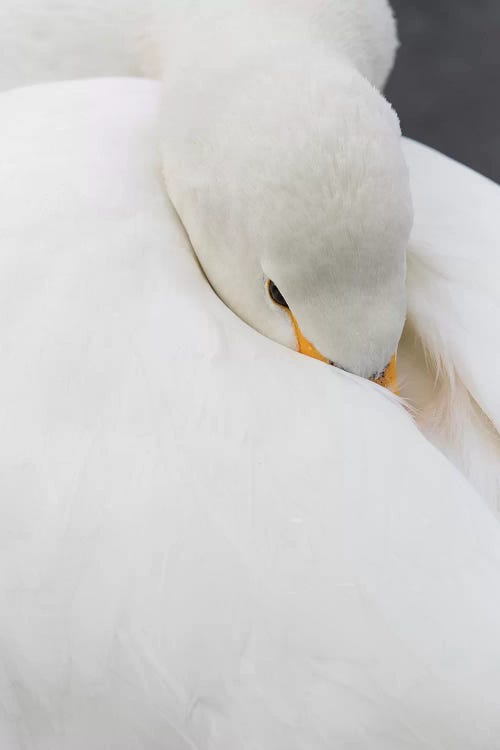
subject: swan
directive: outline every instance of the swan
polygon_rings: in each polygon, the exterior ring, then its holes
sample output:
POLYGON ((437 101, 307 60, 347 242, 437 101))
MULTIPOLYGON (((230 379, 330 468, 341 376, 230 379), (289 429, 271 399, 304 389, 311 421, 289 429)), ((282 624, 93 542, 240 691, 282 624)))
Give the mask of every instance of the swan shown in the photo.
MULTIPOLYGON (((2 313, 3 389, 1 525, 2 747, 18 747, 273 748, 302 749, 356 746, 372 750, 441 747, 494 750, 499 736, 498 526, 471 486, 421 434, 395 399, 356 375, 379 374, 372 368, 394 351, 381 315, 375 326, 389 353, 384 358, 372 343, 352 344, 338 330, 328 346, 293 295, 293 288, 321 289, 321 278, 280 279, 287 264, 259 274, 259 282, 230 302, 227 279, 218 277, 209 240, 217 230, 228 252, 234 219, 218 215, 235 173, 218 175, 221 159, 209 163, 214 190, 197 191, 202 174, 173 104, 185 93, 184 110, 198 106, 203 90, 173 89, 165 79, 161 133, 156 130, 159 90, 151 83, 104 81, 19 91, 2 95, 2 313), (353 375, 274 345, 256 332, 339 364, 353 375), (237 319, 214 296, 195 262, 192 245, 217 293, 240 315, 237 319), (157 140, 163 144, 164 175, 158 169, 157 140), (165 204, 164 182, 175 207, 165 204), (200 196, 200 225, 193 219, 200 196)), ((495 436, 487 422, 495 403, 493 334, 495 295, 492 211, 498 203, 497 188, 419 146, 405 142, 411 166, 425 160, 440 177, 434 200, 457 183, 439 215, 428 195, 428 171, 417 180, 416 230, 409 259, 409 320, 402 344, 410 351, 402 395, 421 374, 428 392, 415 394, 425 404, 437 375, 445 419, 420 426, 438 446, 451 430, 448 404, 459 396, 465 406, 467 439, 444 449, 471 480, 490 492, 495 482, 495 436), (452 223, 471 197, 488 218, 486 231, 472 222, 452 223), (477 433, 490 451, 486 480, 468 449, 477 433), (479 269, 473 255, 479 239, 488 264, 479 269), (426 351, 414 351, 415 335, 426 351)), ((363 84, 363 44, 358 62, 338 60, 335 82, 349 81, 376 108, 392 154, 397 183, 402 208, 401 237, 409 231, 410 208, 397 124, 381 97, 363 84)), ((404 241, 380 262, 404 296, 404 241)), ((235 155, 235 139, 197 142, 198 147, 235 155)), ((271 198, 267 200, 266 218, 296 205, 271 198)), ((247 123, 249 96, 228 115, 247 123)), ((312 218, 301 207, 287 238, 312 218)), ((191 63, 181 56, 175 58, 179 82, 191 63)), ((268 132, 269 120, 257 124, 256 135, 268 132)), ((393 331, 404 323, 392 309, 393 331)), ((324 70, 320 52, 312 69, 324 70)), ((285 71, 272 68, 275 83, 285 71)), ((200 43, 207 26, 199 22, 200 43)))
MULTIPOLYGON (((268 340, 232 313, 210 289, 175 209, 165 195, 157 147, 161 86, 152 82, 124 79, 60 83, 15 90, 0 95, 1 268, 0 273, 1 420, 0 427, 0 747, 8 749, 237 750, 431 750, 497 750, 500 733, 500 528, 491 511, 464 476, 421 434, 410 414, 387 389, 268 340)), ((494 223, 499 190, 424 147, 404 141, 415 197, 415 226, 410 243, 443 270, 446 252, 464 257, 474 226, 439 221, 430 211, 438 194, 461 214, 460 181, 464 180, 494 223), (435 181, 428 195, 429 164, 435 181)), ((409 288, 410 315, 418 319, 409 288)))

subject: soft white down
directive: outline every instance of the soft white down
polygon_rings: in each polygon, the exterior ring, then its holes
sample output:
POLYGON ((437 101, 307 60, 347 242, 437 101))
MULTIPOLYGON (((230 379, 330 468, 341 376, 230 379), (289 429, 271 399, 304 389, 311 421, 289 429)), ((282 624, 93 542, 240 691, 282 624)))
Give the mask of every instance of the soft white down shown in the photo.
POLYGON ((134 2, 130 0, 0 0, 1 89, 62 78, 145 73, 162 79, 162 84, 131 80, 69 83, 3 93, 0 104, 0 749, 14 750, 500 750, 500 537, 496 518, 500 494, 499 391, 500 190, 494 184, 418 144, 403 141, 416 208, 405 283, 405 264, 411 209, 396 117, 379 93, 393 62, 397 35, 387 3, 376 0, 346 2, 242 0, 134 2), (253 327, 292 349, 297 345, 288 315, 270 302, 264 282, 272 275, 310 339, 339 365, 368 377, 383 368, 399 337, 408 300, 408 318, 399 352, 401 392, 415 410, 416 423, 398 400, 365 380, 298 355, 259 335, 219 302, 197 261, 223 300, 253 327))
MULTIPOLYGON (((0 95, 1 226, 0 319, 2 419, 0 425, 0 747, 4 750, 390 750, 497 750, 500 733, 500 527, 479 496, 452 466, 417 430, 410 416, 387 390, 272 343, 243 323, 211 292, 178 219, 163 193, 156 142, 160 87, 140 81, 104 81, 52 85, 0 95)), ((415 181, 417 231, 429 249, 447 237, 427 230, 440 222, 425 199, 426 174, 418 176, 420 159, 430 159, 440 182, 448 173, 439 156, 409 143, 407 151, 415 181)))

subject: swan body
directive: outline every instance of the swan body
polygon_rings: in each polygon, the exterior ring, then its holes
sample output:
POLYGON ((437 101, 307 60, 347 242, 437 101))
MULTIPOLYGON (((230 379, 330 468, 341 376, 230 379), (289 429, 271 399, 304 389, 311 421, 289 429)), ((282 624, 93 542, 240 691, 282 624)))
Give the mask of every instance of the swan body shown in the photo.
MULTIPOLYGON (((107 80, 58 84, 8 92, 0 95, 1 201, 0 344, 1 348, 0 503, 0 746, 6 750, 80 749, 258 750, 497 750, 500 733, 500 527, 479 495, 445 457, 424 438, 397 399, 374 384, 281 347, 245 325, 214 294, 200 270, 181 223, 164 194, 156 141, 161 88, 150 81, 107 80)), ((432 214, 416 189, 416 232, 431 247, 434 238, 417 218, 432 214)), ((410 171, 424 151, 407 143, 410 171)))
POLYGON ((45 80, 96 75, 154 75, 163 82, 112 80, 76 82, 8 91, 0 96, 1 225, 0 322, 2 417, 0 429, 0 746, 9 750, 143 749, 195 750, 497 750, 500 733, 500 531, 494 515, 498 486, 496 310, 498 297, 496 248, 498 188, 415 143, 401 141, 396 117, 379 92, 395 57, 394 21, 386 2, 195 3, 15 3, 4 0, 0 9, 3 89, 45 80), (402 393, 416 408, 416 423, 394 396, 363 379, 382 371, 400 338, 408 291, 409 315, 401 347, 402 393), (353 375, 297 355, 292 316, 269 299, 269 281, 277 283, 310 345, 353 375), (409 163, 416 211, 406 276, 406 251, 412 214, 404 152, 409 163), (475 206, 473 222, 463 206, 475 206))

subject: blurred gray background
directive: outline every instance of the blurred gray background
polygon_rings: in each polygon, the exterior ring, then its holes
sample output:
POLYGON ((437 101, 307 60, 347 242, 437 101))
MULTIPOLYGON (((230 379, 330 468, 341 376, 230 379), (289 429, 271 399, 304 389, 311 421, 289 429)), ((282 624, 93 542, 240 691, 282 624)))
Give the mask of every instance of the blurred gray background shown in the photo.
POLYGON ((401 44, 394 71, 385 92, 399 114, 404 134, 432 146, 500 183, 500 0, 391 0, 398 22, 401 44))

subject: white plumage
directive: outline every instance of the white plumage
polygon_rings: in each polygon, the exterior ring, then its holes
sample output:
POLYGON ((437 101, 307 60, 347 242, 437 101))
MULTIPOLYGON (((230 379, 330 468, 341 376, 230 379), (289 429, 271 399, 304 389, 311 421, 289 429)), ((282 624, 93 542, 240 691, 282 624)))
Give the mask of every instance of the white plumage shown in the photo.
POLYGON ((411 169, 411 181, 416 213, 414 230, 410 246, 408 276, 409 320, 401 346, 399 359, 403 394, 418 408, 417 419, 425 434, 459 466, 498 513, 500 509, 500 392, 498 384, 500 369, 500 354, 496 342, 500 340, 500 243, 499 238, 500 192, 498 186, 480 175, 432 150, 410 141, 405 141, 404 150, 411 169))
POLYGON ((294 347, 288 315, 271 307, 260 275, 276 273, 313 342, 342 351, 354 370, 366 375, 378 356, 384 363, 403 313, 395 287, 366 311, 374 333, 349 349, 358 305, 385 276, 403 281, 404 255, 397 255, 408 227, 408 201, 394 118, 380 96, 361 76, 381 88, 391 66, 397 39, 386 0, 365 2, 203 3, 117 3, 14 3, 4 0, 0 8, 0 41, 6 62, 0 78, 2 88, 65 77, 150 72, 165 78, 164 85, 130 80, 71 82, 10 91, 0 96, 0 350, 2 354, 0 448, 0 746, 4 750, 333 750, 500 750, 500 530, 492 509, 499 510, 498 355, 499 326, 498 187, 419 144, 404 141, 416 209, 408 263, 408 319, 399 354, 402 394, 415 410, 415 422, 399 400, 378 386, 277 345, 243 323, 214 295, 193 253, 225 300, 255 327, 294 347), (335 236, 358 249, 369 236, 379 238, 373 264, 359 266, 366 296, 345 295, 346 283, 336 285, 335 306, 353 325, 333 326, 308 302, 321 292, 323 254, 318 240, 334 238, 325 207, 346 220, 335 236), (300 235, 313 259, 307 284, 296 281, 300 252, 285 255, 300 235), (300 205, 302 173, 309 180, 308 205, 300 205), (340 99, 332 105, 328 83, 336 80, 340 99), (253 85, 261 55, 264 85, 253 85), (350 141, 348 124, 356 123, 361 139, 350 141), (316 85, 302 108, 309 75, 316 85), (274 84, 283 107, 273 110, 274 84), (283 157, 306 154, 305 164, 283 157), (293 68, 298 88, 286 83, 293 68), (334 161, 325 172, 321 154, 334 161), (252 283, 259 291, 243 301, 252 283), (250 190, 249 198, 227 188, 250 190))
MULTIPOLYGON (((104 81, 54 85, 10 92, 1 96, 2 309, 1 546, 1 746, 7 750, 109 748, 317 750, 354 747, 364 750, 497 750, 500 733, 500 597, 500 530, 493 516, 467 482, 419 433, 405 410, 381 388, 274 344, 243 324, 213 294, 163 193, 155 143, 159 90, 155 84, 135 81, 104 81)), ((415 171, 417 229, 430 251, 435 238, 419 211, 419 171, 415 171)), ((411 166, 421 158, 435 159, 418 145, 406 145, 411 166)))

